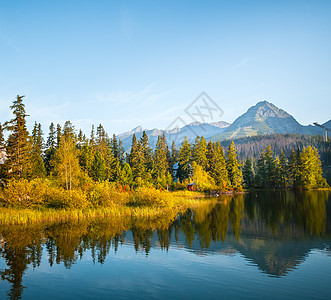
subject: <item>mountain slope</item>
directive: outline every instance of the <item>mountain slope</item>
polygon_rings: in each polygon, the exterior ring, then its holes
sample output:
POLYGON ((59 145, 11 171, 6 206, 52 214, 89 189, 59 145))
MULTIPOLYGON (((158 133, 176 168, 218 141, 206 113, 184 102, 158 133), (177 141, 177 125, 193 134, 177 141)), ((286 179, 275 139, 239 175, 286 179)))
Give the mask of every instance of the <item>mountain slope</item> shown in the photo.
POLYGON ((292 116, 285 111, 266 101, 262 101, 248 109, 248 111, 239 117, 228 127, 227 127, 223 133, 213 136, 211 140, 216 140, 235 139, 250 136, 263 135, 275 133, 312 134, 319 134, 319 130, 313 126, 304 126, 298 123, 293 116, 292 116))

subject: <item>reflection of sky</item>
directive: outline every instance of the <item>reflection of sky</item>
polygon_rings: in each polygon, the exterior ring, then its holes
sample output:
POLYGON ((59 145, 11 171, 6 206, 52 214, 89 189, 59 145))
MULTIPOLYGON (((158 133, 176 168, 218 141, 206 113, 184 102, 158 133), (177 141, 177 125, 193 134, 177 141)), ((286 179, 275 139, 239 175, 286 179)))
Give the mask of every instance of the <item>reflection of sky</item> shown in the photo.
MULTIPOLYGON (((257 267, 239 253, 231 255, 196 255, 189 251, 171 246, 168 252, 155 247, 152 248, 150 253, 147 257, 144 252, 136 252, 133 246, 125 244, 118 248, 117 252, 112 248, 104 264, 93 263, 90 252, 84 253, 83 259, 78 261, 68 270, 61 264, 49 267, 47 253, 43 251, 41 266, 34 270, 30 267, 24 277, 23 285, 27 287, 23 293, 23 299, 44 299, 51 295, 56 299, 98 299, 110 297, 144 299, 148 298, 177 299, 214 299, 234 297, 254 298, 267 297, 274 294, 279 297, 307 299, 315 297, 326 298, 329 292, 331 259, 324 250, 312 250, 309 254, 306 261, 296 270, 281 278, 269 277, 259 271, 257 267)), ((0 281, 0 298, 5 300, 5 293, 10 285, 0 281)))

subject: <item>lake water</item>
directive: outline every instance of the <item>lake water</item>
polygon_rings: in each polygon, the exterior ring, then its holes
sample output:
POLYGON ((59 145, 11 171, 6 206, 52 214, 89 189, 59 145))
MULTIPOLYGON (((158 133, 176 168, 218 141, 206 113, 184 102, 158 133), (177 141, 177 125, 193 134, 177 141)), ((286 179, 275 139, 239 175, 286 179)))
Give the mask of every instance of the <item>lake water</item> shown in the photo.
POLYGON ((331 299, 331 194, 324 192, 259 192, 231 197, 223 197, 213 200, 206 200, 198 209, 190 210, 173 220, 95 220, 78 223, 0 227, 0 299, 111 299, 218 299, 222 298, 251 299, 331 299))

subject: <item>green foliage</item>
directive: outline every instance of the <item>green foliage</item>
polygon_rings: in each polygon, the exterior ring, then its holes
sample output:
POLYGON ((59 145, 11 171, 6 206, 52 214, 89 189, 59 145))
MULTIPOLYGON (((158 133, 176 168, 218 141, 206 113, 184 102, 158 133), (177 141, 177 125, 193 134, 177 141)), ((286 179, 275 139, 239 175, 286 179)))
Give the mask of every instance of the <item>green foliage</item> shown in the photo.
POLYGON ((241 190, 242 188, 242 173, 240 169, 240 165, 237 159, 236 147, 235 146, 234 142, 232 142, 229 147, 228 149, 227 160, 226 165, 227 163, 227 169, 231 185, 235 190, 241 190))
POLYGON ((14 118, 8 122, 5 122, 5 129, 11 132, 8 138, 6 147, 6 151, 7 159, 5 163, 5 167, 7 171, 7 176, 10 178, 28 178, 31 169, 30 160, 31 145, 28 131, 26 127, 26 119, 27 115, 25 110, 25 106, 23 102, 23 96, 17 96, 17 99, 13 103, 13 104, 10 108, 13 110, 14 118))
POLYGON ((180 181, 182 181, 187 178, 191 175, 191 168, 192 170, 191 163, 191 146, 187 139, 187 137, 186 136, 179 150, 178 156, 179 160, 179 169, 178 173, 180 181))
POLYGON ((243 168, 243 179, 244 187, 247 188, 252 188, 254 185, 254 175, 252 163, 250 159, 248 158, 247 158, 243 168))

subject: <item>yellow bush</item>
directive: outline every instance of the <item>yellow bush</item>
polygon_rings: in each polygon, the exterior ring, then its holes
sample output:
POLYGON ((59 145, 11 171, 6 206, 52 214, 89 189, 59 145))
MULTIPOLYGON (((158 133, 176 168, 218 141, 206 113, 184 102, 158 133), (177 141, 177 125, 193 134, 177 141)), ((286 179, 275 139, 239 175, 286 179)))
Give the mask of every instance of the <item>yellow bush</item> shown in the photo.
POLYGON ((158 190, 154 188, 139 187, 131 195, 131 199, 130 201, 131 205, 136 206, 142 206, 163 207, 170 207, 176 205, 176 199, 169 192, 158 190))
POLYGON ((128 203, 129 199, 129 191, 126 191, 126 187, 119 186, 115 183, 112 183, 105 181, 95 183, 90 191, 89 190, 88 197, 89 201, 94 205, 108 206, 114 204, 124 205, 128 203))

